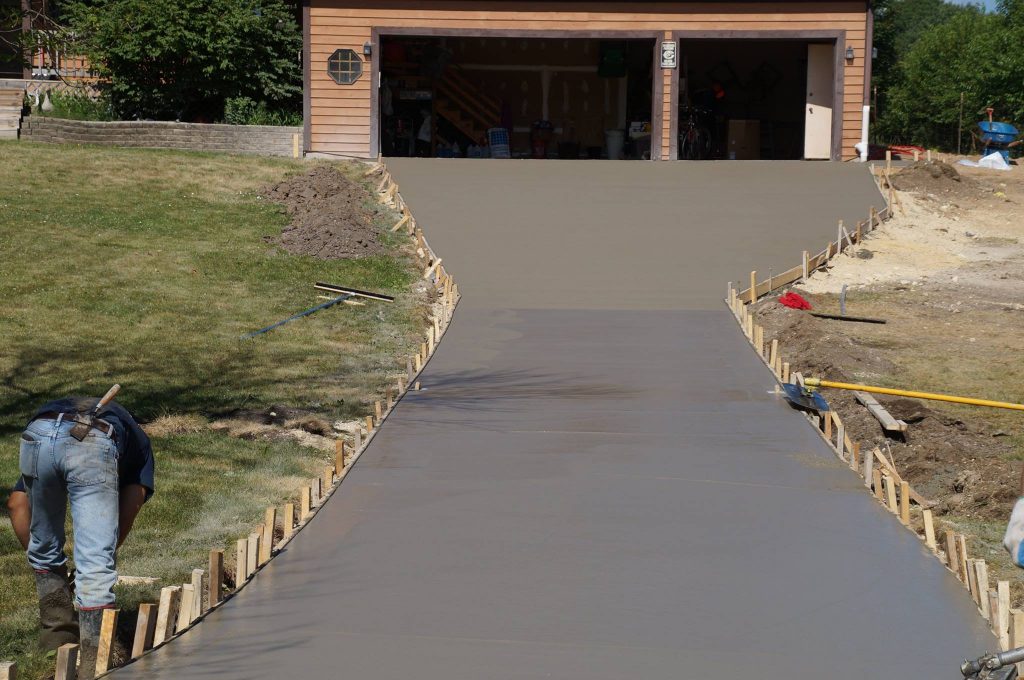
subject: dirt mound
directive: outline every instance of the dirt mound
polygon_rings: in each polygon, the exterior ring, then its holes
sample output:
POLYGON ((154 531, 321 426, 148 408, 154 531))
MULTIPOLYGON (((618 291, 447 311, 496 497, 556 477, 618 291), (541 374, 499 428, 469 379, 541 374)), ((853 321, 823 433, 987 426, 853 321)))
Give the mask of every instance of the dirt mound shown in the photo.
POLYGON ((901 169, 893 175, 893 185, 897 190, 936 195, 943 198, 974 197, 978 192, 977 184, 973 179, 964 177, 950 164, 936 160, 931 161, 920 161, 901 169))
POLYGON ((323 259, 347 259, 364 257, 382 253, 385 249, 380 240, 379 229, 373 225, 376 212, 372 207, 372 197, 367 190, 334 168, 327 166, 317 166, 304 173, 289 178, 263 192, 265 197, 284 206, 292 221, 277 238, 268 238, 293 254, 307 255, 323 259))

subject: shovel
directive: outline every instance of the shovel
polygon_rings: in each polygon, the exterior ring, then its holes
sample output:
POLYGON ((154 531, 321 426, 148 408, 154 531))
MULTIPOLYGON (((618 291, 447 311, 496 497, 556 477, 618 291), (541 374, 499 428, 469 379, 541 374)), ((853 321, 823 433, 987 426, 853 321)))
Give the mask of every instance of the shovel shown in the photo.
POLYGON ((78 441, 82 441, 88 434, 91 429, 95 426, 96 416, 116 395, 120 389, 120 385, 115 383, 99 401, 91 412, 86 415, 79 415, 74 418, 76 423, 68 433, 78 441))

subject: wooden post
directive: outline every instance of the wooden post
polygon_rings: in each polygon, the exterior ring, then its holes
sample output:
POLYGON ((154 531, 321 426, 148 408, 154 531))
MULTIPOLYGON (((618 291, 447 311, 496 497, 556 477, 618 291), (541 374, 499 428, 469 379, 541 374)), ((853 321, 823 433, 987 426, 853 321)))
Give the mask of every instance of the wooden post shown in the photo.
POLYGON ((751 271, 750 276, 750 283, 749 300, 751 304, 755 303, 757 299, 756 292, 756 271, 751 271))
POLYGON ((17 680, 18 676, 17 669, 17 664, 14 662, 0 662, 0 680, 17 680))
POLYGON ((841 422, 837 422, 836 433, 837 433, 836 444, 836 450, 839 458, 845 460, 845 441, 846 437, 845 432, 845 425, 841 422))
POLYGON ((366 416, 365 419, 366 430, 368 435, 372 433, 374 429, 373 416, 366 416))
POLYGON ((321 497, 320 476, 311 480, 310 485, 310 490, 311 504, 315 507, 320 503, 321 497))
POLYGON ((300 135, 296 132, 293 136, 293 147, 292 152, 293 158, 300 158, 300 141, 299 143, 300 135))
POLYGON ((362 436, 361 432, 358 428, 354 434, 354 453, 358 453, 362 446, 362 436))
POLYGON ((960 577, 965 585, 969 585, 968 570, 967 564, 968 558, 965 537, 962 533, 957 536, 957 545, 960 573, 960 577))
MULTIPOLYGON (((1009 633, 1010 639, 1010 648, 1014 649, 1024 647, 1024 610, 1018 609, 1010 609, 1010 629, 1009 633)), ((1017 663, 1018 671, 1018 675, 1020 675, 1022 666, 1024 666, 1024 662, 1017 663)))
POLYGON ((335 443, 335 470, 339 476, 343 471, 345 466, 345 445, 344 440, 339 438, 335 443))
POLYGON ((300 522, 305 522, 310 515, 311 505, 311 492, 309 486, 303 486, 300 492, 300 522))
MULTIPOLYGON (((67 643, 58 648, 57 653, 54 680, 77 680, 77 665, 79 649, 79 645, 72 643, 67 643)), ((136 658, 134 654, 132 658, 136 658)))
POLYGON ((977 560, 969 559, 967 562, 967 570, 969 591, 976 604, 980 609, 981 594, 978 588, 976 565, 977 560))
POLYGON ((161 589, 157 618, 156 630, 154 636, 154 646, 158 646, 173 636, 180 605, 181 591, 181 586, 169 586, 161 589))
POLYGON ((131 654, 131 659, 137 659, 147 650, 152 648, 156 629, 158 608, 156 604, 144 603, 139 606, 138 614, 131 654))
POLYGON ((850 469, 856 472, 859 472, 858 464, 860 459, 860 444, 854 441, 850 454, 849 463, 850 469))
POLYGON ((191 584, 193 588, 193 605, 191 615, 191 620, 197 619, 205 609, 203 606, 203 598, 204 586, 203 588, 204 572, 202 569, 193 569, 192 572, 191 584))
POLYGON ((871 488, 873 479, 874 463, 874 458, 873 453, 869 451, 865 454, 863 462, 863 472, 865 487, 871 488))
POLYGON ((843 220, 839 220, 838 223, 837 232, 836 253, 837 255, 841 253, 843 249, 844 231, 844 225, 843 220))
POLYGON ((282 522, 283 520, 283 538, 286 539, 292 536, 294 532, 295 522, 295 504, 291 502, 284 504, 282 522))
POLYGON ((398 377, 396 382, 397 390, 396 399, 400 397, 405 391, 405 381, 402 377, 398 377))
POLYGON ((976 574, 981 602, 981 610, 982 616, 986 619, 990 619, 991 615, 991 611, 988 598, 989 586, 989 580, 987 570, 987 564, 982 558, 975 562, 976 574))
POLYGON ((247 560, 248 544, 247 539, 243 538, 237 540, 236 547, 236 561, 234 577, 236 591, 244 583, 249 573, 247 565, 247 560))
POLYGON ((97 651, 95 671, 97 675, 105 673, 110 669, 111 665, 112 648, 117 626, 118 609, 109 608, 103 610, 100 634, 97 651))
POLYGON ((779 343, 777 338, 772 338, 769 351, 769 363, 774 371, 778 358, 779 343))
POLYGON ((887 149, 885 158, 886 162, 886 173, 889 173, 891 171, 892 159, 892 151, 887 149))
POLYGON ((806 282, 809 276, 809 253, 805 249, 802 253, 802 281, 806 282))
POLYGON ((421 365, 426 363, 426 362, 429 357, 428 348, 426 342, 422 342, 420 347, 421 365))
POLYGON ((790 375, 791 367, 789 362, 782 362, 782 370, 781 381, 784 383, 789 383, 790 379, 790 375))
POLYGON ((189 626, 192 621, 192 614, 194 603, 195 594, 194 589, 191 583, 182 584, 181 601, 175 628, 175 632, 179 633, 189 626))
POLYGON ((894 514, 898 513, 897 501, 895 487, 895 483, 893 479, 890 475, 883 475, 886 497, 886 504, 888 509, 894 514))
POLYGON ((958 577, 960 573, 958 559, 958 552, 956 546, 955 533, 951 530, 945 530, 945 547, 947 558, 947 565, 958 577))
POLYGON ((997 633, 999 638, 1002 650, 1009 650, 1010 606, 1010 598, 1009 581, 1001 581, 997 581, 997 599, 999 610, 998 622, 999 628, 997 633))
POLYGON ((914 161, 918 162, 920 158, 920 151, 915 149, 913 153, 914 161))
POLYGON ((883 489, 881 471, 877 468, 875 468, 872 473, 872 481, 876 498, 880 501, 883 501, 883 489))
POLYGON ((990 630, 999 638, 998 626, 999 614, 998 594, 996 590, 990 589, 987 593, 988 608, 990 613, 989 621, 990 625, 990 630))
POLYGON ((899 501, 899 512, 901 522, 906 526, 910 527, 910 503, 909 505, 910 496, 909 485, 907 481, 901 480, 900 484, 899 501))
POLYGON ((323 494, 326 496, 328 490, 333 487, 334 477, 334 470, 333 466, 326 466, 323 473, 321 487, 323 490, 323 494))
POLYGON ((259 547, 261 536, 261 532, 254 532, 250 534, 248 540, 246 566, 247 564, 247 577, 252 576, 258 568, 259 560, 259 547))
POLYGON ((414 376, 413 360, 412 356, 407 358, 406 374, 407 372, 407 381, 411 382, 414 376))
POLYGON ((933 521, 932 512, 929 508, 922 511, 923 524, 924 522, 925 539, 926 545, 933 551, 937 550, 933 521))
POLYGON ((215 549, 210 551, 208 563, 209 569, 208 592, 208 602, 210 607, 217 605, 223 598, 224 550, 215 549))
POLYGON ((263 534, 260 541, 259 562, 260 566, 266 563, 271 558, 274 541, 274 535, 276 523, 276 506, 269 506, 265 512, 265 521, 263 527, 263 534))
POLYGON ((379 424, 382 418, 383 414, 382 403, 378 399, 374 404, 374 414, 377 424, 379 424))
POLYGON ((386 411, 390 412, 393 407, 394 403, 394 395, 392 387, 387 387, 385 393, 386 411))

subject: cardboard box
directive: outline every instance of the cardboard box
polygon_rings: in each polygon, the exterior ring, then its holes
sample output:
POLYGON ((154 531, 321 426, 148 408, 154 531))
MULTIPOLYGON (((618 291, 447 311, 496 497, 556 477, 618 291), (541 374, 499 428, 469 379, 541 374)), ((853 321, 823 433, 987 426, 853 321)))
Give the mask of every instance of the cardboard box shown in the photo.
POLYGON ((760 122, 756 120, 746 120, 737 119, 728 121, 727 158, 731 160, 752 160, 760 158, 760 122))

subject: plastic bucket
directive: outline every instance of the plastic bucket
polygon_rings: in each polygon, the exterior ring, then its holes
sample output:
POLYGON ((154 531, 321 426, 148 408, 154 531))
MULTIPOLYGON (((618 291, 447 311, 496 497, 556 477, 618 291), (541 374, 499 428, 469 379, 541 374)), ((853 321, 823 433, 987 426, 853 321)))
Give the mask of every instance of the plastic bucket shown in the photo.
POLYGON ((622 155, 624 145, 625 135, 624 130, 607 130, 605 133, 606 149, 608 158, 615 160, 620 159, 622 155))

